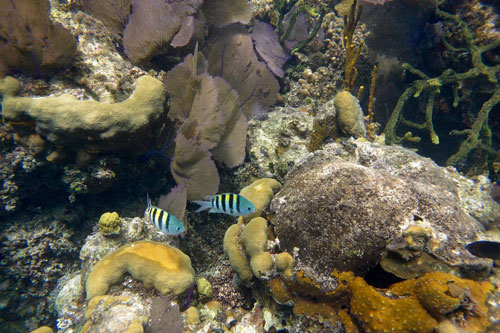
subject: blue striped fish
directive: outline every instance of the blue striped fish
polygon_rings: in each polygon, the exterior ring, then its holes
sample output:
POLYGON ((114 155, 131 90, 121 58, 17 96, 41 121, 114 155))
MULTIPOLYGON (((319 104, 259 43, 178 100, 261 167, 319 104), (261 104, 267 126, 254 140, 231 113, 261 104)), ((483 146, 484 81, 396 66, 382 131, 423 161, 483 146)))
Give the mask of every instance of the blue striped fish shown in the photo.
POLYGON ((152 206, 151 201, 148 194, 147 197, 147 205, 146 214, 149 219, 159 231, 166 235, 177 235, 185 231, 185 228, 181 221, 173 215, 158 207, 152 206))
POLYGON ((244 197, 238 194, 230 193, 221 194, 212 196, 208 196, 205 201, 192 201, 201 206, 194 212, 199 212, 208 209, 210 209, 209 213, 222 213, 227 214, 233 216, 238 216, 247 215, 253 213, 256 209, 253 203, 244 197))

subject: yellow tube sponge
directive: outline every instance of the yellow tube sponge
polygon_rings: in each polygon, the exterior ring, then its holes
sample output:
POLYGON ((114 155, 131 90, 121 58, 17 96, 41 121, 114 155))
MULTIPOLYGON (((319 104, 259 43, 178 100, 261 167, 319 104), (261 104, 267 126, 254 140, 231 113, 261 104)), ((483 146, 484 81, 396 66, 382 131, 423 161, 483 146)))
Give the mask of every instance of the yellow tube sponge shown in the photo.
POLYGON ((262 178, 245 187, 241 190, 239 194, 251 201, 255 205, 256 209, 254 213, 244 216, 245 223, 249 221, 256 217, 261 216, 263 211, 270 203, 274 195, 280 190, 282 186, 279 182, 274 179, 270 178, 262 178))
POLYGON ((126 272, 130 273, 136 279, 141 280, 146 288, 154 287, 162 295, 172 294, 179 295, 192 285, 194 281, 194 271, 192 267, 190 258, 178 249, 159 243, 148 241, 141 241, 123 246, 103 259, 95 265, 86 282, 87 299, 91 299, 96 296, 103 295, 107 293, 111 285, 118 283, 126 272))

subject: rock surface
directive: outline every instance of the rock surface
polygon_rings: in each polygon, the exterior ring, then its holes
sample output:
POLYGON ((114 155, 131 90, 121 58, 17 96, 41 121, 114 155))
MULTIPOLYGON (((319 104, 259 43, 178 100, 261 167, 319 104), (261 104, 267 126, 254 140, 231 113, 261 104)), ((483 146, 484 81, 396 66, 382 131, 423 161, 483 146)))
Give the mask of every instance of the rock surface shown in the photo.
POLYGON ((491 261, 474 257, 465 250, 466 243, 478 239, 484 230, 485 225, 500 218, 500 208, 489 196, 489 182, 484 177, 473 181, 461 176, 453 168, 441 168, 429 159, 424 158, 404 148, 367 143, 350 140, 342 144, 331 144, 298 162, 298 167, 289 174, 283 188, 275 197, 271 205, 272 219, 282 250, 296 255, 295 268, 307 271, 314 276, 329 276, 333 269, 353 271, 357 274, 364 274, 378 263, 387 245, 393 240, 401 236, 404 230, 415 225, 429 228, 431 236, 422 249, 447 265, 475 270, 487 270, 491 265, 491 261), (481 222, 474 217, 482 215, 481 222))

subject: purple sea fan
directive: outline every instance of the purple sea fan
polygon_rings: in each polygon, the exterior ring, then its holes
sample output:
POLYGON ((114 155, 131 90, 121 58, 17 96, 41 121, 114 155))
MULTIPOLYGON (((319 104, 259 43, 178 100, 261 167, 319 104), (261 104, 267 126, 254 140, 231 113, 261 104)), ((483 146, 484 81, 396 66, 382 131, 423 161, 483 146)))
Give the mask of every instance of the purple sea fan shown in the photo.
POLYGON ((282 68, 289 56, 284 51, 279 41, 278 35, 271 25, 265 22, 257 21, 253 28, 252 39, 254 42, 256 51, 265 62, 268 68, 277 76, 281 78, 284 76, 284 72, 282 68))
POLYGON ((73 35, 60 24, 52 22, 50 18, 50 4, 48 0, 33 1, 19 0, 0 0, 0 77, 8 73, 19 72, 36 77, 50 75, 69 65, 76 50, 77 43, 73 35))
POLYGON ((220 76, 226 80, 230 85, 234 89, 238 92, 240 99, 240 107, 243 113, 247 118, 251 118, 255 103, 258 103, 263 107, 267 107, 275 103, 279 89, 279 84, 272 73, 263 62, 259 61, 253 47, 252 39, 250 34, 244 26, 237 24, 232 24, 221 29, 207 43, 203 51, 207 58, 209 66, 208 71, 211 75, 220 76))
POLYGON ((82 0, 82 7, 89 12, 95 17, 102 21, 108 29, 115 33, 121 34, 129 18, 131 9, 132 0, 82 0))
POLYGON ((203 1, 201 0, 191 0, 171 2, 163 0, 134 0, 132 7, 132 14, 128 23, 123 33, 123 42, 125 49, 127 55, 133 63, 138 64, 149 61, 154 56, 166 52, 169 47, 180 47, 188 44, 198 28, 201 28, 194 16, 198 14, 199 8, 203 1))

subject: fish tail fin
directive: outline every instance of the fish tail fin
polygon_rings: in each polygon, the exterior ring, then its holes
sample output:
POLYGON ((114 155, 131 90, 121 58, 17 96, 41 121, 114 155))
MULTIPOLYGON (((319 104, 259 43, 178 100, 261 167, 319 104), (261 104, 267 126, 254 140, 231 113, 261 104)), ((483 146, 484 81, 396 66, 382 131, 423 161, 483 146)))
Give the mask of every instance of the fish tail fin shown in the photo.
POLYGON ((209 201, 196 200, 191 202, 199 205, 200 207, 194 212, 196 213, 200 212, 204 210, 209 209, 211 208, 210 203, 209 201))
POLYGON ((147 208, 149 208, 153 205, 151 205, 151 201, 148 192, 147 195, 147 208))

